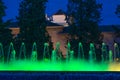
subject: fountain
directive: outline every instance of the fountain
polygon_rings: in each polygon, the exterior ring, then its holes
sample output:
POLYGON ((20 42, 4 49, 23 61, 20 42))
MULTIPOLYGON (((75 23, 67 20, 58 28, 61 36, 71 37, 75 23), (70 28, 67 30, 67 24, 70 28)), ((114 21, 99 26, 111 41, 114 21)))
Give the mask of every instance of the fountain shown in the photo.
POLYGON ((102 62, 106 62, 108 59, 108 54, 107 47, 105 43, 102 43, 102 62))
POLYGON ((53 49, 51 59, 52 63, 56 63, 57 61, 57 57, 55 49, 54 51, 53 49))
POLYGON ((95 48, 93 43, 90 43, 90 47, 89 56, 89 61, 92 63, 96 61, 96 57, 95 48))
POLYGON ((70 61, 73 61, 74 59, 74 51, 72 51, 74 50, 70 51, 70 61))
POLYGON ((62 53, 60 49, 60 42, 57 42, 56 45, 55 51, 56 55, 55 56, 57 61, 60 62, 61 62, 62 58, 62 53))
POLYGON ((67 48, 66 58, 66 62, 69 62, 69 57, 71 49, 70 50, 71 46, 69 42, 68 41, 67 48))
POLYGON ((83 47, 82 43, 79 43, 78 46, 78 56, 76 60, 74 57, 74 53, 75 53, 72 49, 71 51, 71 47, 70 43, 67 44, 67 48, 65 60, 66 61, 62 60, 62 58, 60 48, 60 44, 58 41, 56 44, 56 48, 53 50, 51 55, 50 56, 49 49, 49 44, 47 43, 44 44, 43 59, 44 60, 40 61, 37 59, 38 55, 37 46, 36 42, 33 43, 31 53, 31 57, 28 59, 26 59, 26 51, 25 44, 23 41, 20 47, 20 51, 21 52, 17 53, 16 52, 14 48, 15 47, 11 41, 8 51, 7 58, 7 63, 1 63, 4 62, 4 49, 2 44, 0 42, 0 70, 16 70, 33 71, 107 71, 112 68, 108 68, 113 65, 115 65, 111 63, 114 63, 113 56, 113 54, 115 58, 119 57, 119 47, 115 42, 114 47, 114 49, 112 53, 112 50, 107 51, 107 48, 105 43, 102 43, 102 49, 101 47, 102 55, 102 63, 97 63, 96 58, 96 54, 95 47, 93 43, 90 43, 89 58, 89 62, 87 62, 84 58, 84 54, 83 47), (16 59, 16 54, 18 54, 19 54, 18 59, 16 59), (114 55, 113 53, 114 52, 114 55))
POLYGON ((21 59, 25 59, 26 61, 26 52, 25 43, 23 41, 20 48, 19 61, 21 59), (22 58, 22 56, 23 56, 23 57, 22 58))
POLYGON ((49 50, 49 44, 48 43, 44 43, 44 47, 43 58, 44 61, 49 61, 50 57, 49 50))
POLYGON ((33 44, 31 57, 31 61, 37 61, 37 46, 35 41, 33 44))
POLYGON ((83 60, 84 59, 84 55, 83 46, 81 42, 80 42, 78 46, 78 60, 82 59, 83 60))
POLYGON ((16 59, 15 54, 16 56, 16 51, 15 50, 12 42, 11 41, 8 51, 7 62, 12 62, 16 60, 15 57, 16 59))
POLYGON ((4 55, 3 46, 0 42, 0 62, 2 62, 3 64, 4 60, 4 55))
POLYGON ((113 55, 112 50, 109 50, 109 62, 112 63, 113 61, 113 55))
POLYGON ((119 61, 120 57, 120 53, 119 48, 117 43, 114 43, 114 61, 119 61))

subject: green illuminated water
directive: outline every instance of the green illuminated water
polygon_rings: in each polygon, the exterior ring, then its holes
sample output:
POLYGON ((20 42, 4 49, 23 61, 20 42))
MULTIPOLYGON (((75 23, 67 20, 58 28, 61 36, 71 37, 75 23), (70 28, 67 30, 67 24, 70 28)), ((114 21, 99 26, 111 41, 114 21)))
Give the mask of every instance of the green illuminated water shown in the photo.
POLYGON ((68 41, 67 48, 66 59, 67 64, 69 61, 70 56, 69 58, 69 56, 71 51, 70 47, 71 49, 71 46, 69 42, 68 41))
POLYGON ((43 55, 43 59, 50 59, 49 48, 49 44, 48 43, 44 43, 44 50, 43 55))
POLYGON ((0 42, 0 62, 2 62, 3 64, 4 60, 4 53, 2 44, 0 42))
POLYGON ((119 52, 120 49, 120 48, 119 48, 117 43, 115 43, 114 46, 114 54, 115 52, 114 56, 114 60, 115 62, 117 58, 117 61, 119 61, 120 51, 119 52))
POLYGON ((95 48, 93 43, 91 43, 90 46, 89 57, 89 61, 92 63, 96 61, 96 59, 95 48))
POLYGON ((108 54, 107 47, 105 43, 102 43, 102 62, 104 62, 108 61, 108 56, 107 58, 108 54))
POLYGON ((20 49, 19 59, 21 60, 23 54, 23 59, 26 59, 26 51, 25 44, 26 43, 22 42, 20 49))
POLYGON ((93 64, 88 63, 90 62, 81 61, 77 61, 75 60, 74 62, 74 60, 70 62, 66 63, 62 62, 64 63, 55 62, 57 63, 48 62, 38 61, 34 62, 29 60, 24 61, 26 60, 22 61, 15 61, 8 64, 0 64, 0 71, 107 71, 108 69, 108 65, 104 64, 95 64, 97 63, 93 64))
POLYGON ((16 56, 15 58, 16 55, 16 52, 14 48, 13 43, 10 43, 9 49, 8 49, 7 62, 11 61, 15 61, 16 56))
POLYGON ((84 53, 82 43, 79 43, 78 46, 78 56, 75 60, 74 56, 74 52, 75 51, 71 50, 71 46, 69 42, 67 45, 67 49, 66 54, 65 61, 62 61, 62 59, 60 47, 60 43, 58 42, 57 41, 55 50, 52 51, 52 55, 50 57, 49 48, 49 44, 47 43, 44 44, 43 59, 42 61, 38 61, 37 56, 38 58, 37 45, 34 41, 31 52, 31 56, 28 60, 26 57, 26 52, 25 43, 22 43, 20 49, 20 51, 18 59, 16 59, 16 51, 15 51, 13 43, 10 43, 9 49, 8 50, 7 59, 7 63, 4 63, 4 53, 3 46, 0 42, 0 71, 109 71, 110 69, 112 70, 114 69, 110 67, 114 65, 110 65, 113 63, 114 63, 115 58, 118 58, 119 52, 119 48, 117 44, 115 42, 114 46, 114 50, 109 50, 109 52, 107 51, 107 47, 105 43, 102 44, 102 49, 101 47, 102 55, 102 61, 98 63, 96 61, 96 54, 95 47, 93 43, 90 44, 89 55, 89 59, 87 62, 84 58, 84 53), (114 56, 113 54, 114 52, 114 56))
POLYGON ((78 60, 82 59, 83 60, 84 59, 84 55, 83 46, 81 42, 80 42, 78 46, 78 60))

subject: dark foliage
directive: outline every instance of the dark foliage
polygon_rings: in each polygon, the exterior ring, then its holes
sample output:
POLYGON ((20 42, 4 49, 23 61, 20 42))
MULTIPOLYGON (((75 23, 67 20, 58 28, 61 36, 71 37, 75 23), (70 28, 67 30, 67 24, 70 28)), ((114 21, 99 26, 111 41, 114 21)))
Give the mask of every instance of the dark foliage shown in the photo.
MULTIPOLYGON (((98 28, 98 24, 101 20, 100 12, 102 9, 102 4, 97 3, 97 1, 95 0, 69 0, 68 2, 67 21, 68 23, 70 28, 69 33, 70 37, 69 35, 69 40, 68 40, 71 44, 71 49, 75 51, 75 57, 77 57, 78 49, 78 43, 81 42, 83 43, 84 50, 85 52, 84 54, 86 59, 88 59, 88 57, 89 47, 90 43, 94 43, 95 45, 95 47, 96 49, 99 48, 100 50, 101 46, 100 48, 101 45, 103 37, 102 38, 101 33, 98 28), (96 46, 98 46, 100 47, 96 47, 96 46)), ((97 57, 101 57, 101 53, 97 55, 97 57)), ((97 51, 96 52, 97 54, 97 51)))
POLYGON ((45 42, 49 43, 50 52, 51 54, 52 48, 52 44, 51 39, 47 31, 46 30, 46 25, 45 10, 46 6, 45 8, 45 2, 46 4, 47 0, 24 0, 20 3, 19 12, 19 16, 17 18, 20 28, 20 33, 17 37, 15 41, 16 46, 18 46, 17 48, 18 50, 16 51, 20 52, 18 51, 21 44, 21 42, 25 42, 26 47, 27 51, 27 56, 29 59, 31 55, 32 47, 33 43, 35 42, 37 43, 38 59, 42 59, 43 57, 44 44, 45 42))
MULTIPOLYGON (((2 43, 4 48, 4 52, 4 58, 6 62, 8 48, 9 47, 9 43, 13 41, 12 37, 11 30, 6 28, 10 23, 10 20, 9 20, 5 22, 3 22, 3 18, 5 15, 5 11, 6 7, 3 2, 4 1, 0 0, 0 43, 2 43)), ((0 58, 3 58, 2 57, 3 55, 2 55, 0 55, 0 56, 0 58)))

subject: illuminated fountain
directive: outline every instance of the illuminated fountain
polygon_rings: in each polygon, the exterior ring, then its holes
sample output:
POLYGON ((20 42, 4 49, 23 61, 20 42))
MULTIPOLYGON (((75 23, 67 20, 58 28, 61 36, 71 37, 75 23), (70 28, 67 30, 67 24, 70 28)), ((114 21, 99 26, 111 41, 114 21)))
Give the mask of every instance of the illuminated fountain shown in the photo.
POLYGON ((11 41, 8 51, 7 62, 14 62, 16 59, 16 52, 14 48, 13 43, 11 41))
POLYGON ((51 59, 52 63, 56 63, 57 61, 57 55, 55 50, 53 50, 52 53, 51 59))
POLYGON ((16 55, 17 54, 14 47, 16 47, 12 44, 14 43, 10 43, 10 45, 8 49, 7 58, 7 62, 8 63, 4 62, 4 51, 3 46, 0 42, 0 70, 17 70, 34 71, 107 71, 111 68, 109 68, 112 63, 114 63, 116 58, 120 59, 119 58, 119 47, 115 42, 114 46, 114 50, 113 51, 111 50, 108 51, 105 43, 102 43, 101 52, 102 50, 102 63, 97 63, 96 54, 97 54, 95 50, 96 50, 94 44, 92 43, 90 43, 89 54, 89 58, 88 63, 85 59, 84 56, 84 52, 82 43, 79 43, 78 46, 78 56, 76 60, 74 57, 74 53, 75 53, 72 49, 71 51, 71 46, 69 42, 67 45, 67 47, 65 60, 62 60, 62 57, 60 48, 60 44, 58 41, 56 44, 56 48, 53 50, 51 55, 50 56, 49 49, 49 44, 47 43, 44 44, 43 55, 43 59, 44 60, 40 61, 36 58, 38 58, 37 45, 35 41, 32 46, 31 55, 29 59, 26 58, 26 49, 25 44, 23 41, 20 47, 19 56, 18 54, 18 59, 15 58, 17 58, 16 55), (113 59, 114 56, 114 61, 113 59))
POLYGON ((78 60, 84 60, 84 55, 83 46, 81 42, 80 42, 78 46, 78 60))
POLYGON ((69 57, 70 61, 72 61, 74 60, 74 51, 70 51, 70 59, 69 57))
POLYGON ((120 55, 120 53, 119 48, 117 43, 115 43, 114 46, 114 61, 119 61, 120 55))
POLYGON ((105 43, 102 43, 102 62, 106 62, 108 59, 108 52, 107 47, 105 43))
POLYGON ((96 57, 95 48, 93 43, 90 43, 90 48, 89 55, 89 59, 90 63, 92 63, 96 61, 96 57))
POLYGON ((70 47, 71 49, 71 46, 69 42, 68 41, 67 48, 66 58, 66 62, 69 62, 69 56, 71 51, 70 47))
POLYGON ((61 55, 60 50, 60 43, 58 42, 57 41, 55 50, 52 51, 51 61, 54 63, 59 62, 57 61, 61 61, 61 57, 60 53, 61 55))
POLYGON ((31 57, 31 61, 37 61, 37 46, 35 41, 33 44, 31 57))
POLYGON ((49 61, 50 57, 49 50, 49 44, 48 43, 44 43, 44 48, 43 57, 43 61, 49 61))
POLYGON ((113 55, 112 50, 109 50, 109 62, 112 63, 113 61, 113 55))
POLYGON ((26 52, 25 43, 23 41, 20 48, 19 60, 24 59, 26 60, 26 52), (22 58, 22 56, 23 56, 23 57, 22 58))
POLYGON ((3 46, 0 42, 0 62, 2 62, 3 64, 4 60, 4 55, 3 46))

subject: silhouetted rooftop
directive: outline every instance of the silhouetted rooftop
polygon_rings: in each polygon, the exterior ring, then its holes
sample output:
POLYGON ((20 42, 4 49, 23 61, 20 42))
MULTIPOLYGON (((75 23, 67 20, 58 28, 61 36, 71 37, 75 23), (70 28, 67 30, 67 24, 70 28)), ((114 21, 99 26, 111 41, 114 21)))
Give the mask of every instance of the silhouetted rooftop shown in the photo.
POLYGON ((53 15, 64 15, 66 13, 64 11, 60 9, 61 10, 59 10, 53 15))
POLYGON ((120 25, 100 25, 99 28, 102 32, 114 32, 114 28, 112 27, 116 26, 114 27, 120 28, 120 25))
MULTIPOLYGON (((19 22, 13 22, 6 28, 19 28, 18 23, 19 22)), ((47 26, 51 27, 49 26, 62 26, 60 25, 55 23, 49 22, 51 21, 46 21, 47 25, 47 26)))
MULTIPOLYGON (((120 30, 120 25, 100 25, 99 28, 100 31, 105 32, 114 32, 113 26, 115 26, 119 28, 120 30)), ((6 28, 18 28, 19 26, 18 27, 18 22, 13 22, 6 28)), ((51 21, 46 21, 47 25, 47 26, 51 27, 49 26, 62 26, 60 25, 55 23, 49 22, 51 21)), ((71 27, 64 27, 63 31, 59 33, 68 33, 68 32, 70 28, 71 27)))
POLYGON ((54 23, 53 23, 49 21, 47 21, 47 26, 61 26, 61 25, 54 23))
MULTIPOLYGON (((100 25, 99 28, 100 31, 103 32, 114 32, 114 30, 112 26, 113 25, 100 25)), ((59 33, 68 33, 70 29, 70 27, 64 27, 63 31, 59 33)), ((114 25, 117 27, 120 29, 120 25, 114 25)))
POLYGON ((19 26, 18 27, 18 22, 13 22, 7 27, 10 28, 18 28, 19 26))

